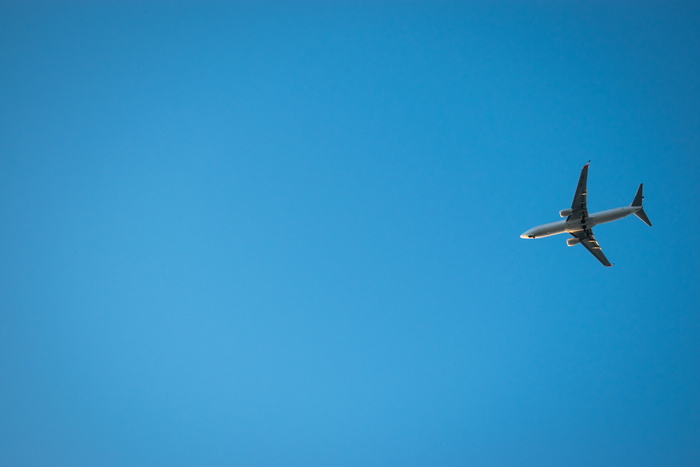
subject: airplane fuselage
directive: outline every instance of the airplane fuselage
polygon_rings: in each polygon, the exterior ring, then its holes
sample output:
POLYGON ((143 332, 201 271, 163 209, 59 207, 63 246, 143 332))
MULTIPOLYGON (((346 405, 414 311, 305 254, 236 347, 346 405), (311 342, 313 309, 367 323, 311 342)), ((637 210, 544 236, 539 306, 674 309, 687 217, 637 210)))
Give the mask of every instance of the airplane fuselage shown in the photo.
POLYGON ((580 218, 570 219, 566 219, 538 226, 528 230, 519 237, 523 238, 540 238, 565 233, 582 231, 585 228, 590 229, 595 226, 624 218, 642 209, 642 206, 626 206, 602 211, 588 215, 585 219, 585 224, 580 218))

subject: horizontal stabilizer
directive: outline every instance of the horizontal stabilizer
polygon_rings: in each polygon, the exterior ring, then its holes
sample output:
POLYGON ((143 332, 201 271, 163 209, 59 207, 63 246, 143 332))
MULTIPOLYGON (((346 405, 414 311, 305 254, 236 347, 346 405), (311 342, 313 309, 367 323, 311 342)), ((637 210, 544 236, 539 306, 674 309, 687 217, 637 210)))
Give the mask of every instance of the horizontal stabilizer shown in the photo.
POLYGON ((636 215, 636 216, 649 226, 653 226, 652 225, 643 208, 633 213, 636 215))

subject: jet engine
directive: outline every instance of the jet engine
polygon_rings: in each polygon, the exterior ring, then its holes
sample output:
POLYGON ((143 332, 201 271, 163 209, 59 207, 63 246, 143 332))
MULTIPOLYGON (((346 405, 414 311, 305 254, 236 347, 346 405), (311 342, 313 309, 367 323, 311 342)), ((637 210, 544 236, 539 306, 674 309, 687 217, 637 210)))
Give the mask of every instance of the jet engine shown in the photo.
POLYGON ((559 212, 560 217, 567 217, 572 214, 572 209, 564 209, 559 212))
POLYGON ((575 238, 570 238, 566 240, 567 246, 573 246, 580 243, 580 240, 581 239, 573 237, 575 238))

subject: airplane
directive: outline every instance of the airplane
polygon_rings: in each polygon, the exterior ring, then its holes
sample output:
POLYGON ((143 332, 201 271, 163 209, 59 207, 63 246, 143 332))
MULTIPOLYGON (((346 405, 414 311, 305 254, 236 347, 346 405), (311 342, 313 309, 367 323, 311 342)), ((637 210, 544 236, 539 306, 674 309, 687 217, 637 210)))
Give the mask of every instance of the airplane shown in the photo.
POLYGON ((526 239, 532 239, 546 237, 563 233, 569 233, 573 238, 567 238, 567 246, 573 246, 580 243, 600 261, 606 267, 612 266, 603 253, 601 248, 593 234, 592 228, 597 225, 621 219, 633 214, 648 225, 652 225, 645 212, 642 205, 643 194, 643 184, 640 184, 632 203, 628 206, 611 209, 591 214, 587 210, 587 177, 590 161, 583 166, 573 200, 571 209, 564 209, 559 212, 560 217, 566 217, 566 219, 538 226, 524 232, 520 237, 526 239))

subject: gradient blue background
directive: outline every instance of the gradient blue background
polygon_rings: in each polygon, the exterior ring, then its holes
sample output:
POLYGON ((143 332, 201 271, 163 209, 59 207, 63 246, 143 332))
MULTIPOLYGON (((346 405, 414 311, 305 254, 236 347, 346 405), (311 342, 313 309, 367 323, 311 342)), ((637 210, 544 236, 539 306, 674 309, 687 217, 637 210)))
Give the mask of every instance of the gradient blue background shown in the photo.
POLYGON ((74 2, 3 2, 0 15, 0 464, 10 466, 305 466, 700 465, 700 349, 698 179, 700 169, 700 8, 696 2, 355 2, 74 2), (566 248, 564 235, 531 242, 518 238, 525 229, 558 219, 557 210, 569 208, 581 166, 590 159, 589 206, 592 211, 627 205, 642 181, 652 229, 633 217, 596 228, 597 238, 615 267, 605 268, 581 247, 566 248))

